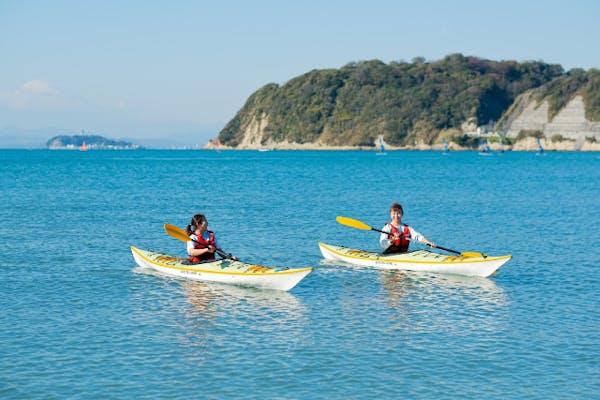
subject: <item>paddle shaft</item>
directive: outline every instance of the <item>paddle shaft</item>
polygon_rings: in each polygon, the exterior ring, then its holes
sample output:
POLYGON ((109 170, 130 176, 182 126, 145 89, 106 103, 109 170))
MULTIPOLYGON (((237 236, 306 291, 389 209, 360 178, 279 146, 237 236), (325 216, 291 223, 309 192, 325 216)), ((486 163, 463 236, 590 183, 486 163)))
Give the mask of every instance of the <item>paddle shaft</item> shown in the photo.
MULTIPOLYGON (((437 245, 434 247, 443 250, 460 255, 461 255, 461 253, 455 250, 450 249, 437 245)), ((376 229, 371 227, 371 230, 389 235, 391 233, 376 229)), ((405 239, 413 241, 412 240, 411 238, 407 238, 405 239)))

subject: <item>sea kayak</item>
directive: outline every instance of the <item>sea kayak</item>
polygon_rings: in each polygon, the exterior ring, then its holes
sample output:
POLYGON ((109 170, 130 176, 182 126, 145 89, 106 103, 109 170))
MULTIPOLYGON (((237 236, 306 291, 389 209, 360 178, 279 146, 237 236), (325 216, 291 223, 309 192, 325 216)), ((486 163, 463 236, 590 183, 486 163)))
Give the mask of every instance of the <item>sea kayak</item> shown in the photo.
POLYGON ((237 285, 257 287, 257 288, 287 291, 291 289, 312 271, 312 268, 300 268, 296 269, 282 268, 274 268, 251 264, 233 260, 224 259, 194 264, 189 262, 186 258, 181 258, 141 249, 131 246, 133 258, 140 267, 151 268, 168 275, 199 281, 209 281, 237 285))
POLYGON ((352 249, 346 247, 330 245, 319 243, 320 249, 325 259, 342 261, 351 264, 382 269, 390 269, 416 271, 462 275, 488 277, 504 264, 511 259, 512 255, 496 256, 472 256, 466 257, 441 254, 425 250, 420 250, 396 254, 385 254, 352 249))

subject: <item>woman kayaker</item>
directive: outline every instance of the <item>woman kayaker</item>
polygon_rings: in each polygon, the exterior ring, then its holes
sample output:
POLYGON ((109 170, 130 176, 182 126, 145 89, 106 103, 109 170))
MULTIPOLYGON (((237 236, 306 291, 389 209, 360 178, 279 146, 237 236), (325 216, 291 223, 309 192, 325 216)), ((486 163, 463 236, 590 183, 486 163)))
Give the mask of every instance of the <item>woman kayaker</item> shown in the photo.
POLYGON ((436 244, 432 242, 415 230, 409 226, 402 223, 403 209, 400 203, 393 203, 390 208, 390 214, 391 222, 386 223, 382 229, 385 233, 380 234, 380 246, 384 251, 384 253, 404 253, 408 251, 410 241, 416 241, 423 243, 432 247, 436 247, 436 244))
POLYGON ((219 247, 216 240, 214 232, 207 230, 208 224, 206 217, 202 214, 197 214, 192 217, 190 224, 186 226, 186 231, 190 239, 186 243, 189 260, 193 262, 198 262, 215 260, 215 253, 219 247))

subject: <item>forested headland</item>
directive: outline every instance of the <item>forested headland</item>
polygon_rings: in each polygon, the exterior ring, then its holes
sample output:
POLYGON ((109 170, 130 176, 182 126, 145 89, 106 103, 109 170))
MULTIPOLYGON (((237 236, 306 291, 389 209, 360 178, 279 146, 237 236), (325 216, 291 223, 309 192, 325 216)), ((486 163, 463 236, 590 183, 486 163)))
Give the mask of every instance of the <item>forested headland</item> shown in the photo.
POLYGON ((600 122, 600 71, 576 69, 565 71, 562 66, 538 61, 495 61, 459 54, 452 54, 439 61, 428 62, 420 58, 407 62, 384 63, 378 60, 352 62, 339 69, 314 70, 294 78, 282 85, 271 83, 264 86, 250 96, 242 108, 222 130, 218 138, 221 144, 232 147, 254 140, 258 146, 282 142, 303 144, 314 143, 330 146, 373 146, 379 135, 392 146, 410 146, 418 143, 433 144, 445 139, 457 142, 466 141, 465 134, 485 125, 491 130, 502 132, 510 118, 507 113, 521 94, 531 91, 531 98, 538 102, 549 101, 551 118, 575 96, 580 94, 584 98, 586 119, 600 122))

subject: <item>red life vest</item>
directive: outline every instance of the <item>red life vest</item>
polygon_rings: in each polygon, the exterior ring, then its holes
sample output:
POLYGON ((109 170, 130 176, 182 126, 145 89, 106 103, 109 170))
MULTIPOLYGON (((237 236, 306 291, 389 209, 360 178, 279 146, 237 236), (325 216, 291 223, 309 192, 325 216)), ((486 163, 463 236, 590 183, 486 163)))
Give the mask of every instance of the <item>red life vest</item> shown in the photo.
MULTIPOLYGON (((410 242, 408 239, 410 238, 410 230, 408 225, 405 225, 403 232, 400 236, 400 238, 392 242, 392 243, 385 251, 385 253, 403 253, 407 252, 410 242)), ((391 226, 390 237, 394 234, 400 233, 397 227, 391 223, 387 223, 391 226)))
MULTIPOLYGON (((196 236, 196 240, 194 243, 194 249, 204 249, 210 246, 217 248, 216 244, 214 232, 210 231, 206 231, 209 233, 209 239, 207 240, 201 237, 196 236)), ((189 256, 189 260, 193 262, 209 261, 215 259, 215 252, 206 252, 199 256, 189 256)))

